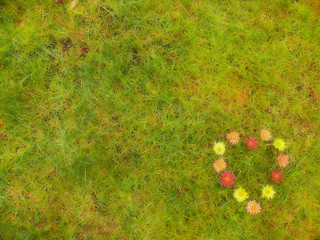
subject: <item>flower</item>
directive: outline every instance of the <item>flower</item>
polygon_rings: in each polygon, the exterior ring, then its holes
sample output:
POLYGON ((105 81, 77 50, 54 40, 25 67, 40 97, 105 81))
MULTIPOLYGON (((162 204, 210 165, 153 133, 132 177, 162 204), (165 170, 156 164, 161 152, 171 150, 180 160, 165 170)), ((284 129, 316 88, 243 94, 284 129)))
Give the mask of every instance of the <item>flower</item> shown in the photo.
POLYGON ((214 148, 215 153, 218 155, 223 155, 225 151, 225 144, 222 142, 217 142, 219 143, 215 143, 214 148))
POLYGON ((260 134, 260 138, 264 141, 268 141, 271 140, 272 137, 270 132, 269 131, 264 129, 265 130, 262 130, 260 134))
POLYGON ((223 158, 219 158, 221 159, 216 160, 213 165, 214 169, 218 172, 222 171, 222 170, 226 169, 227 165, 224 159, 223 158))
POLYGON ((257 143, 258 143, 256 139, 257 138, 251 137, 249 137, 245 142, 248 148, 251 150, 257 147, 257 143))
POLYGON ((289 161, 289 157, 286 155, 281 154, 281 156, 280 154, 277 158, 279 166, 284 167, 288 165, 289 161))
POLYGON ((282 181, 283 176, 281 171, 277 170, 275 171, 273 171, 271 172, 271 176, 272 180, 276 183, 280 183, 281 179, 282 181))
POLYGON ((261 211, 261 207, 260 204, 253 200, 251 201, 249 201, 246 208, 248 213, 251 214, 256 214, 260 212, 261 211))
POLYGON ((0 119, 0 126, 1 128, 4 124, 0 119))
POLYGON ((240 136, 239 138, 239 133, 235 132, 230 132, 227 136, 228 141, 232 144, 237 144, 239 140, 240 136))
POLYGON ((274 197, 275 193, 275 192, 272 186, 266 185, 267 186, 263 187, 262 192, 262 196, 268 199, 270 199, 274 197))
POLYGON ((245 190, 245 189, 241 187, 237 189, 234 192, 234 196, 238 202, 242 202, 248 198, 248 194, 245 190))
POLYGON ((225 172, 223 173, 222 173, 220 178, 221 184, 225 187, 230 187, 234 184, 235 180, 235 176, 231 173, 229 172, 225 172))
POLYGON ((275 148, 281 151, 283 151, 286 147, 286 142, 285 144, 284 140, 278 138, 276 139, 275 140, 273 144, 275 148))

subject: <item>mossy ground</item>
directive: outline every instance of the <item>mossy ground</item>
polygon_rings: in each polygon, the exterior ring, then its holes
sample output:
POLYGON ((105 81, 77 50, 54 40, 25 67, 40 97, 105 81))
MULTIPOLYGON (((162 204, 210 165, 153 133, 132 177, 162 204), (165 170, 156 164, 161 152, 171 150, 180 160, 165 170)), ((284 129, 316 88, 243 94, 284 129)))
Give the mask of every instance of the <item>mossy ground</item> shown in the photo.
POLYGON ((0 0, 0 118, 3 124, 0 128, 0 239, 247 239, 318 239, 320 235, 320 145, 319 141, 320 123, 320 48, 319 1, 281 0, 268 1, 150 0, 118 0, 65 1, 57 5, 54 0, 0 0), (217 157, 212 148, 214 141, 226 141, 225 135, 232 130, 242 132, 242 138, 259 135, 259 131, 264 128, 271 130, 273 135, 285 139, 289 146, 287 152, 292 158, 282 183, 275 187, 277 194, 272 201, 261 200, 260 189, 266 183, 270 184, 269 171, 276 167, 275 151, 262 144, 258 150, 248 152, 242 143, 236 149, 227 145, 226 157, 232 170, 237 176, 237 186, 244 186, 251 196, 262 204, 262 213, 252 217, 245 212, 245 204, 235 202, 232 190, 221 187, 211 165, 217 157))

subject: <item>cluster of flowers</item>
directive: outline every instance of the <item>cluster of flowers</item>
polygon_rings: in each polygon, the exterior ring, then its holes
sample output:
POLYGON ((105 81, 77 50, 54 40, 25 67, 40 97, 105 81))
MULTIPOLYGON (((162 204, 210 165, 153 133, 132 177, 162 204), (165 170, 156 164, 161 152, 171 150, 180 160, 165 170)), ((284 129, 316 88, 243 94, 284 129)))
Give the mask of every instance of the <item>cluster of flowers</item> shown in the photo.
MULTIPOLYGON (((220 180, 221 184, 225 187, 230 187, 234 185, 236 176, 232 173, 224 170, 227 168, 227 164, 224 158, 220 158, 214 162, 213 166, 215 170, 219 173, 224 171, 220 176, 220 180)), ((244 188, 240 187, 234 191, 234 196, 239 203, 244 201, 249 197, 247 192, 244 188)), ((258 214, 261 210, 261 205, 254 200, 248 202, 246 209, 251 214, 258 214)), ((275 191, 273 187, 269 185, 267 185, 262 188, 262 197, 267 199, 271 199, 275 196, 275 191)), ((249 150, 257 149, 258 143, 257 139, 253 137, 250 137, 244 141, 249 150)), ((214 144, 214 150, 217 155, 223 155, 226 149, 224 142, 219 142, 214 144)), ((283 177, 283 173, 279 170, 271 171, 271 179, 276 183, 280 183, 283 177)), ((240 139, 240 134, 236 132, 232 132, 227 135, 228 141, 232 144, 237 144, 240 139)), ((273 141, 273 146, 280 151, 284 151, 286 147, 286 143, 281 139, 278 138, 273 141)), ((277 158, 280 167, 286 167, 289 162, 289 157, 281 153, 277 158)), ((267 130, 262 130, 260 134, 261 141, 271 141, 272 137, 271 133, 267 130)))

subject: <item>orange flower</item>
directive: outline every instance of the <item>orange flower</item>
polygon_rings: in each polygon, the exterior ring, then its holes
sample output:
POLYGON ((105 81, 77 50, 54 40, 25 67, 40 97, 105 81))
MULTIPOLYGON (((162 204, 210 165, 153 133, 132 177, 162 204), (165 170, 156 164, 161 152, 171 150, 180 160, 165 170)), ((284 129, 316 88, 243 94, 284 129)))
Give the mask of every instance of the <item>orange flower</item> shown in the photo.
POLYGON ((280 154, 282 155, 279 155, 277 159, 278 161, 279 166, 284 167, 288 165, 289 161, 289 157, 286 155, 280 154))
POLYGON ((260 134, 260 138, 264 141, 268 141, 271 140, 272 137, 270 132, 269 131, 264 129, 265 130, 262 130, 260 134))
POLYGON ((240 136, 239 138, 239 133, 235 132, 230 132, 227 136, 228 141, 232 144, 237 144, 239 140, 240 136))
POLYGON ((253 200, 251 201, 249 201, 246 208, 248 213, 251 214, 256 214, 260 212, 261 211, 261 207, 260 204, 253 200))
POLYGON ((227 164, 226 163, 224 159, 223 158, 219 158, 221 159, 216 160, 213 165, 214 169, 218 172, 222 171, 222 170, 226 169, 227 164))

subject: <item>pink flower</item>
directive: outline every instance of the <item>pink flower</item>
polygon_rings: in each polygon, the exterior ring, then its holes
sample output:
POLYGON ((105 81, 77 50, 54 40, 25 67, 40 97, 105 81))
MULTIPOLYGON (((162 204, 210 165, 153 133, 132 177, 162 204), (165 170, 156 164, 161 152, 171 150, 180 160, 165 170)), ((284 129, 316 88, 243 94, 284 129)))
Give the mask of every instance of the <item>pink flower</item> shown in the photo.
POLYGON ((282 181, 283 176, 281 171, 277 170, 278 171, 273 171, 271 172, 271 176, 272 180, 276 183, 280 183, 281 179, 282 181))
POLYGON ((221 184, 225 187, 232 187, 230 186, 234 185, 235 181, 235 177, 232 173, 228 172, 223 172, 225 173, 222 173, 220 178, 221 184))
POLYGON ((257 143, 258 143, 256 139, 257 138, 251 137, 249 137, 245 142, 248 148, 251 150, 257 147, 257 143))

